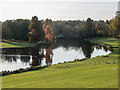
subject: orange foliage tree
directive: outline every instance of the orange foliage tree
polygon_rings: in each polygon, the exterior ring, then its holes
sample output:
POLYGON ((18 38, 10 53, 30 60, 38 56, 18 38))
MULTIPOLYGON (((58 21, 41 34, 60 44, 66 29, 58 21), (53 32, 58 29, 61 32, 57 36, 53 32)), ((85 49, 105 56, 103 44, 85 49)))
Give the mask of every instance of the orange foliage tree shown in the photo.
POLYGON ((45 35, 45 39, 47 39, 51 41, 52 42, 53 37, 53 33, 52 20, 50 19, 46 19, 45 28, 44 27, 45 35))

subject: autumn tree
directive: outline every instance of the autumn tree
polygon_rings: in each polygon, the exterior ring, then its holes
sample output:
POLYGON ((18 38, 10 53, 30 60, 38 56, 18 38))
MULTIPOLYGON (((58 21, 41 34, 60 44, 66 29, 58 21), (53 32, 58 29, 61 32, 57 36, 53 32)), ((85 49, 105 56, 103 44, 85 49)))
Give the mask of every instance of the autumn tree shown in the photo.
POLYGON ((47 39, 51 42, 52 42, 53 36, 53 31, 52 20, 50 19, 46 19, 46 21, 44 25, 45 37, 45 39, 47 39))
POLYGON ((118 16, 117 16, 111 20, 110 21, 110 28, 112 31, 112 35, 115 37, 120 37, 120 17, 118 16))
POLYGON ((42 28, 40 20, 39 22, 37 16, 33 16, 35 17, 32 17, 32 22, 29 26, 29 28, 30 32, 28 33, 29 41, 30 42, 37 42, 41 40, 41 34, 42 28))
POLYGON ((111 34, 111 30, 110 32, 108 23, 101 22, 97 22, 95 26, 96 36, 110 36, 111 34))

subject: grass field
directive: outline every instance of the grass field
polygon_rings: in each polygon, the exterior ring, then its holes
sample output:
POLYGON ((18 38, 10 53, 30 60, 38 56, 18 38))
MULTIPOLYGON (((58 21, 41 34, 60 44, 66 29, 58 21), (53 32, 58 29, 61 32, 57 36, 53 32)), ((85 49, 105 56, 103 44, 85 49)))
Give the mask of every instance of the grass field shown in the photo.
MULTIPOLYGON (((119 54, 118 48, 114 48, 114 49, 113 53, 110 54, 105 56, 101 56, 89 59, 86 60, 81 62, 79 61, 77 61, 69 63, 60 64, 54 65, 50 67, 40 70, 32 71, 23 73, 15 74, 10 75, 2 77, 2 80, 3 88, 118 88, 118 52, 119 54)), ((114 47, 118 47, 118 40, 113 38, 95 38, 90 40, 93 42, 98 42, 103 44, 103 43, 112 45, 114 47)))
POLYGON ((17 41, 13 41, 5 40, 1 42, 0 43, 0 48, 18 48, 29 47, 33 47, 37 45, 38 44, 41 45, 39 44, 44 45, 49 45, 50 43, 45 41, 41 41, 36 43, 37 44, 34 43, 25 42, 17 41))
POLYGON ((21 42, 13 41, 5 40, 2 42, 0 42, 0 48, 15 48, 28 47, 33 47, 34 45, 34 44, 26 42, 21 42))

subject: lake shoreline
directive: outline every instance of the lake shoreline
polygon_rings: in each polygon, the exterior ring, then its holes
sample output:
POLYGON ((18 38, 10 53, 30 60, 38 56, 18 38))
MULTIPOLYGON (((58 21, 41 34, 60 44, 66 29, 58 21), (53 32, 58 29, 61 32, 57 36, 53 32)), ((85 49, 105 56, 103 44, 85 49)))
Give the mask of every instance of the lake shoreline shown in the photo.
MULTIPOLYGON (((33 88, 45 88, 43 87, 50 88, 71 88, 92 88, 102 88, 100 87, 109 88, 118 88, 118 53, 118 48, 114 48, 114 50, 111 54, 103 56, 99 56, 94 58, 89 58, 84 61, 80 62, 77 61, 68 63, 61 64, 57 64, 46 68, 41 70, 37 70, 24 73, 13 74, 5 76, 2 77, 3 88, 11 88, 12 85, 12 88, 33 88), (35 83, 37 83, 36 84, 32 84, 35 83), (38 83, 35 82, 40 82, 38 83), (108 83, 111 82, 113 83, 108 83), (26 84, 27 82, 27 86, 26 84), (50 82, 52 83, 49 83, 50 82)), ((114 47, 116 47, 118 46, 118 42, 116 39, 112 38, 94 38, 90 40, 93 42, 101 42, 106 44, 110 44, 114 47), (110 41, 111 39, 112 41, 112 42, 110 41)))
MULTIPOLYGON (((24 69, 22 68, 15 70, 11 71, 7 70, 0 72, 0 76, 3 72, 3 75, 1 76, 5 76, 8 75, 21 73, 31 71, 38 70, 48 67, 48 65, 40 66, 39 64, 38 66, 30 67, 24 69)), ((108 44, 102 42, 102 43, 98 41, 96 42, 97 41, 93 40, 97 38, 93 38, 89 39, 85 39, 85 41, 86 41, 100 45, 110 48, 117 48, 113 46, 112 45, 108 44)), ((62 63, 58 62, 60 63, 54 64, 51 66, 59 64, 71 63, 84 61, 90 58, 85 58, 81 59, 77 58, 79 59, 74 59, 74 61, 70 61, 62 63)), ((13 48, 27 48, 25 47, 10 47, 13 48)), ((100 57, 106 56, 108 55, 103 55, 100 57)), ((98 39, 100 38, 99 36, 98 39)), ((98 57, 100 56, 95 56, 98 57)), ((48 45, 47 43, 46 45, 48 45)), ((4 49, 5 49, 5 48, 4 47, 4 49)), ((9 49, 9 48, 8 47, 8 49, 9 49)))

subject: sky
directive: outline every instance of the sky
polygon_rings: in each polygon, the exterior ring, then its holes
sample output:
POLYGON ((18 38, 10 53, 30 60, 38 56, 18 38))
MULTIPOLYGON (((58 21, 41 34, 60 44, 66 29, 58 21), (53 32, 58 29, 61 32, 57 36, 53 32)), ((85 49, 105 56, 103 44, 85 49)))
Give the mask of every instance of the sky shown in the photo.
POLYGON ((118 9, 118 3, 116 3, 120 0, 0 0, 0 13, 1 11, 0 17, 0 21, 4 21, 8 19, 8 20, 15 19, 31 19, 35 14, 39 19, 44 19, 48 18, 54 20, 85 20, 89 17, 95 20, 105 20, 110 19, 115 16, 115 13, 118 9))
POLYGON ((2 2, 118 2, 120 0, 0 0, 2 2))

